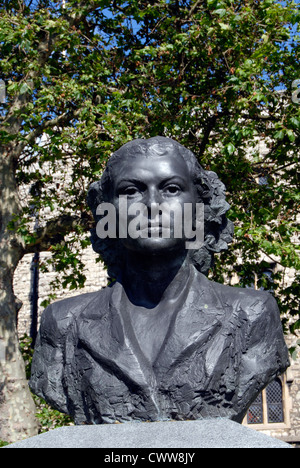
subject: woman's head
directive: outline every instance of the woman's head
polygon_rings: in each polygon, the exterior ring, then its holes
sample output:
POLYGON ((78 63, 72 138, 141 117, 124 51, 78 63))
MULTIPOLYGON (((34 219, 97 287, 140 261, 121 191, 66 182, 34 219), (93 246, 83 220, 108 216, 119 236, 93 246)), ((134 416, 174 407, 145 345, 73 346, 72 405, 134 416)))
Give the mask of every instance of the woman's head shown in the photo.
MULTIPOLYGON (((165 137, 155 137, 147 140, 142 139, 134 140, 126 144, 113 154, 109 161, 101 179, 91 185, 88 194, 88 203, 93 213, 96 223, 101 219, 96 213, 98 205, 104 202, 115 203, 116 197, 127 194, 129 202, 137 201, 147 204, 151 193, 152 198, 158 203, 164 202, 171 204, 176 201, 180 203, 204 203, 204 242, 200 249, 188 251, 189 260, 200 271, 206 275, 212 264, 214 253, 227 249, 228 243, 232 241, 233 225, 225 216, 229 206, 225 200, 225 187, 214 172, 205 170, 200 166, 192 152, 173 140, 165 137)), ((142 240, 137 242, 132 240, 127 244, 119 239, 102 239, 98 237, 94 228, 91 238, 94 250, 99 253, 106 264, 110 276, 115 277, 122 271, 125 259, 126 248, 137 248, 140 241, 140 248, 150 248, 154 249, 173 248, 171 240, 160 241, 142 240)))

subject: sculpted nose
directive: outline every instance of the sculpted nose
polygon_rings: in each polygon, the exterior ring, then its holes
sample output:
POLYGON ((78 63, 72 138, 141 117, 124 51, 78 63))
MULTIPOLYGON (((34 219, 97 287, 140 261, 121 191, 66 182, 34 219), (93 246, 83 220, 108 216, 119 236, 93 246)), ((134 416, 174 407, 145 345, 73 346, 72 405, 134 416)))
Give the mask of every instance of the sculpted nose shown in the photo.
POLYGON ((145 200, 144 202, 148 209, 152 209, 150 208, 161 203, 161 196, 158 190, 154 187, 149 187, 146 193, 145 200))

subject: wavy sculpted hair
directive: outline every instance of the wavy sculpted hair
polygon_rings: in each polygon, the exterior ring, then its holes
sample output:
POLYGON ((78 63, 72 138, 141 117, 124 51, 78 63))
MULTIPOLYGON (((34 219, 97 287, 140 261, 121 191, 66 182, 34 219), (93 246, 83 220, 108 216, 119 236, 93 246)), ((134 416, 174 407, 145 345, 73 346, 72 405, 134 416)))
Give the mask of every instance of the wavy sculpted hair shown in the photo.
MULTIPOLYGON (((152 154, 162 155, 178 153, 185 161, 197 190, 197 201, 204 203, 204 219, 205 223, 204 234, 204 242, 200 249, 188 251, 189 261, 201 272, 206 275, 213 264, 214 253, 226 250, 233 237, 233 223, 226 218, 226 213, 231 206, 225 200, 225 187, 218 177, 214 172, 205 170, 201 167, 193 153, 172 139, 158 136, 148 139, 138 139, 127 143, 114 153, 109 160, 106 168, 100 180, 91 184, 88 192, 87 201, 97 224, 101 217, 96 214, 97 206, 102 203, 111 201, 114 181, 114 171, 118 169, 118 163, 126 158, 133 158, 148 157, 152 154)), ((91 240, 94 251, 99 253, 107 268, 110 277, 116 278, 123 269, 125 258, 125 248, 119 240, 110 238, 102 239, 98 238, 95 227, 91 232, 91 240)))

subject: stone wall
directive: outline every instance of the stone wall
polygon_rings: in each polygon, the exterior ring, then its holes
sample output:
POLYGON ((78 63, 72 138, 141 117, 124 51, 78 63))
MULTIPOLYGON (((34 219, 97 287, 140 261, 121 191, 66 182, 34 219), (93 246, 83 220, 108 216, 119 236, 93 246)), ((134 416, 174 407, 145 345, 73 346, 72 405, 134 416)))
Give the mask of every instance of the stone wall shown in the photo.
MULTIPOLYGON (((33 268, 33 255, 26 255, 19 264, 14 277, 14 293, 23 304, 18 315, 18 330, 19 336, 30 335, 31 315, 31 303, 30 299, 32 292, 33 268)), ((96 263, 96 254, 90 246, 82 252, 82 260, 85 266, 84 273, 86 277, 85 287, 83 289, 72 291, 62 288, 55 292, 57 296, 55 300, 59 300, 84 293, 96 291, 107 285, 107 275, 102 263, 96 263)), ((46 300, 53 291, 51 287, 51 282, 56 278, 56 271, 54 269, 46 273, 39 272, 38 301, 38 305, 39 319, 44 309, 41 304, 46 300)), ((41 261, 47 259, 51 254, 47 252, 40 253, 41 261)))
POLYGON ((291 372, 292 380, 289 391, 290 397, 291 406, 290 415, 290 428, 287 430, 280 433, 281 438, 287 441, 296 443, 299 448, 300 446, 300 352, 298 352, 296 357, 295 355, 295 360, 291 359, 291 372))
MULTIPOLYGON (((284 406, 283 404, 284 413, 289 412, 285 416, 285 424, 268 424, 264 426, 260 425, 256 428, 255 425, 248 426, 254 429, 264 433, 270 436, 275 437, 290 443, 300 449, 300 352, 299 352, 293 356, 296 359, 291 359, 291 365, 286 374, 285 379, 284 406)), ((291 337, 287 337, 287 342, 291 342, 291 337)))

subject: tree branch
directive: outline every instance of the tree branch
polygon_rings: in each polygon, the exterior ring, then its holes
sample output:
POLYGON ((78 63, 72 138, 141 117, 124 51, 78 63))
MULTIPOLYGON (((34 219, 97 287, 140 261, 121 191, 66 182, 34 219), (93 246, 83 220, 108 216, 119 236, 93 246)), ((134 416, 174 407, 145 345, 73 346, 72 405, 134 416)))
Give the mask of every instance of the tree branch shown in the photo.
POLYGON ((25 254, 46 251, 50 250, 51 246, 63 241, 66 235, 77 230, 80 227, 87 231, 93 227, 94 223, 92 216, 88 213, 82 213, 82 216, 70 215, 62 215, 48 221, 46 225, 38 229, 35 234, 35 239, 32 243, 25 245, 25 254))
POLYGON ((188 15, 188 18, 191 18, 193 14, 197 8, 202 2, 203 4, 203 0, 197 0, 193 6, 191 8, 188 15))
POLYGON ((45 122, 26 136, 24 142, 22 142, 24 148, 28 144, 32 143, 48 129, 50 128, 59 127, 59 126, 67 123, 73 119, 79 116, 80 114, 81 109, 76 109, 78 110, 68 111, 61 115, 55 118, 45 122))
POLYGON ((199 152, 199 156, 201 157, 204 153, 206 147, 208 143, 210 135, 217 121, 218 116, 217 115, 213 115, 209 120, 204 132, 204 134, 200 145, 199 152))
POLYGON ((277 121, 276 117, 275 117, 268 115, 261 115, 263 114, 255 115, 250 116, 252 115, 242 113, 241 116, 241 118, 246 119, 260 121, 277 121))

